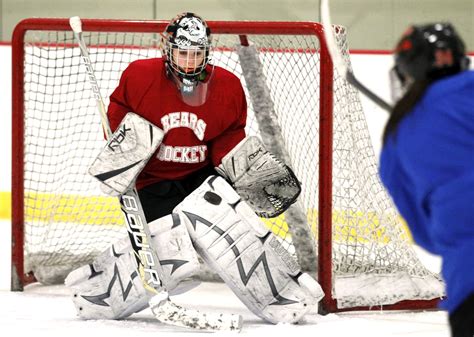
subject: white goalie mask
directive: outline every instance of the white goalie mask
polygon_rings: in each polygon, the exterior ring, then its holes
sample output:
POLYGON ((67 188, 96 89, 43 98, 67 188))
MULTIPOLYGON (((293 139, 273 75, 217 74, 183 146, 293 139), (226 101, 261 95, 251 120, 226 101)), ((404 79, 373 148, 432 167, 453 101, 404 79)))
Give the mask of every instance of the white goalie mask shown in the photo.
POLYGON ((183 100, 187 104, 193 106, 198 106, 204 104, 208 96, 208 91, 209 83, 212 77, 213 70, 213 66, 209 64, 210 57, 211 41, 210 31, 205 21, 200 17, 192 13, 183 13, 171 21, 163 35, 163 44, 164 48, 163 53, 166 61, 168 77, 176 84, 183 100))

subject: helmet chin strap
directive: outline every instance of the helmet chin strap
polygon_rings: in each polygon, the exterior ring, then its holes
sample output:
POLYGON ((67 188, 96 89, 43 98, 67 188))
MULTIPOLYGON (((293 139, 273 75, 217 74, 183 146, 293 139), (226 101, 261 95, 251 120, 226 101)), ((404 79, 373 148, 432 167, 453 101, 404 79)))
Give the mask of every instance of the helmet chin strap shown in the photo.
POLYGON ((204 70, 200 73, 196 75, 191 75, 187 76, 183 74, 177 74, 167 63, 167 74, 170 79, 174 82, 178 89, 184 102, 190 105, 194 106, 198 106, 204 103, 207 97, 207 83, 203 81, 207 78, 207 72, 208 71, 204 70))
POLYGON ((167 63, 166 65, 167 71, 168 76, 174 81, 180 91, 184 93, 192 93, 194 89, 199 83, 199 82, 203 82, 206 78, 208 73, 205 68, 200 74, 193 75, 189 75, 178 73, 167 63))
POLYGON ((196 78, 192 78, 182 77, 181 86, 180 90, 183 95, 192 94, 194 91, 199 82, 196 78))
POLYGON ((184 75, 182 77, 184 86, 185 85, 196 85, 200 82, 204 82, 204 81, 206 78, 208 73, 207 73, 206 69, 203 69, 199 74, 190 76, 184 75))

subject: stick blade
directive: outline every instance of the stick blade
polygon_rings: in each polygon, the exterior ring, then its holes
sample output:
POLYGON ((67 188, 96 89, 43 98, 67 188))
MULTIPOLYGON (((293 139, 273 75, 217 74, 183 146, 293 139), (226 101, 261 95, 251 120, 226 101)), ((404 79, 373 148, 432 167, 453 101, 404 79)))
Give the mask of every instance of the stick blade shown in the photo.
POLYGON ((197 310, 184 308, 172 302, 168 299, 164 299, 159 296, 155 296, 150 301, 150 307, 156 319, 161 322, 166 324, 198 330, 219 331, 231 331, 240 332, 243 322, 242 316, 234 314, 212 313, 204 313, 197 310))

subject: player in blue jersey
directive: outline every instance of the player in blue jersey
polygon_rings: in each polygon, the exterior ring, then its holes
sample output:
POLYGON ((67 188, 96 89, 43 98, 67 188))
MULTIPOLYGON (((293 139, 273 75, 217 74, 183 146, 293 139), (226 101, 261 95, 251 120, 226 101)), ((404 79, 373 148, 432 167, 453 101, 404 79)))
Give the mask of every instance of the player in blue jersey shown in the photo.
POLYGON ((446 284, 447 297, 440 305, 448 311, 452 335, 457 337, 474 335, 474 245, 474 72, 469 70, 469 63, 464 44, 452 25, 447 23, 410 26, 396 46, 394 71, 404 93, 395 105, 385 128, 380 164, 381 178, 400 212, 407 222, 416 242, 430 252, 442 256, 442 275, 446 284))

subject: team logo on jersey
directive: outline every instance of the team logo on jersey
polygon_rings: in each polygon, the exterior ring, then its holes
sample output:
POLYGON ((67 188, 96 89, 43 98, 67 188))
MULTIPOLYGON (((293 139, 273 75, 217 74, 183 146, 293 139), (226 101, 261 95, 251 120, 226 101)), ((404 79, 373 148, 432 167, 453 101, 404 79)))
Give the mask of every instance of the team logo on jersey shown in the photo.
POLYGON ((169 131, 175 128, 187 128, 192 130, 198 139, 202 141, 204 137, 207 125, 205 121, 197 117, 197 115, 193 113, 187 112, 173 112, 163 116, 161 119, 163 130, 165 134, 169 131))
MULTIPOLYGON (((157 156, 159 160, 168 162, 191 163, 198 163, 206 160, 207 147, 206 145, 184 146, 175 146, 167 145, 163 143, 160 147, 157 156)), ((170 130, 178 128, 183 128, 192 130, 197 139, 203 141, 204 139, 207 125, 205 121, 197 117, 196 114, 189 112, 173 112, 162 116, 161 121, 164 133, 167 134, 170 130)))

